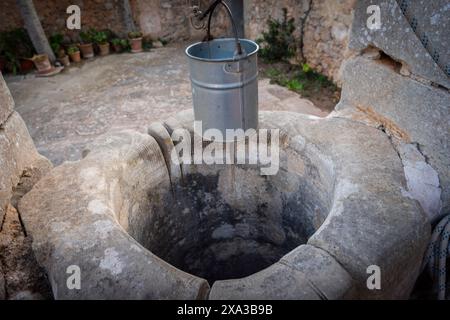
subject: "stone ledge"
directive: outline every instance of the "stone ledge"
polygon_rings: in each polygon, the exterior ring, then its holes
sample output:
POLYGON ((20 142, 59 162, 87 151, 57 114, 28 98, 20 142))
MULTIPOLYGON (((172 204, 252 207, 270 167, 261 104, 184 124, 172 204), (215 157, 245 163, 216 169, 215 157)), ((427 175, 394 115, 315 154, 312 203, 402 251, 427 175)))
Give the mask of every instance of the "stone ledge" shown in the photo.
POLYGON ((352 298, 352 289, 354 285, 354 281, 345 269, 330 255, 325 251, 309 245, 303 245, 298 247, 283 257, 280 262, 289 266, 303 273, 307 279, 311 282, 323 298, 330 300, 348 298, 352 298))
POLYGON ((318 300, 323 299, 309 281, 306 275, 282 263, 276 263, 257 273, 247 277, 239 279, 216 281, 211 288, 209 299, 216 300, 309 300, 318 300))
MULTIPOLYGON (((36 184, 33 190, 25 195, 19 204, 24 224, 33 238, 33 247, 38 261, 46 270, 50 279, 55 299, 201 299, 206 297, 209 287, 206 281, 183 272, 173 267, 142 247, 131 235, 139 238, 140 230, 132 228, 130 222, 141 217, 147 217, 141 213, 149 211, 148 202, 143 200, 136 206, 138 197, 145 199, 147 184, 155 185, 160 190, 169 189, 169 180, 163 157, 155 140, 149 136, 132 131, 126 131, 121 133, 100 138, 91 145, 90 150, 82 161, 62 164, 36 184), (66 268, 71 265, 78 265, 81 270, 81 290, 69 290, 66 285, 67 275, 66 268)), ((159 201, 156 193, 152 201, 159 201)), ((138 227, 144 223, 136 223, 138 227)))
POLYGON ((266 269, 248 277, 241 279, 219 281, 215 282, 211 290, 210 299, 239 299, 292 299, 309 300, 324 299, 331 300, 349 298, 355 298, 354 283, 350 276, 339 264, 336 260, 324 251, 313 247, 309 245, 301 245, 286 255, 277 263, 266 269))

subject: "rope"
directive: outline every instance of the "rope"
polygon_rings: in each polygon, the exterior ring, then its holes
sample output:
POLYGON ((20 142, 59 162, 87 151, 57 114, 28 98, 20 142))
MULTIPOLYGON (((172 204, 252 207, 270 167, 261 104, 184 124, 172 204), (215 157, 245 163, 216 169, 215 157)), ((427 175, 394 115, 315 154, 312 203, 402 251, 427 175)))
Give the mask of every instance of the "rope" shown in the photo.
MULTIPOLYGON (((450 63, 447 61, 443 61, 442 57, 437 50, 433 49, 433 41, 430 41, 430 38, 432 38, 432 34, 425 34, 425 32, 420 32, 420 26, 418 26, 418 19, 414 16, 414 12, 410 12, 410 3, 415 4, 414 1, 408 0, 396 0, 398 6, 399 6, 402 13, 405 18, 425 49, 440 69, 448 76, 450 76, 450 63)), ((438 41, 438 39, 434 41, 438 41)))
POLYGON ((447 260, 450 256, 450 246, 449 242, 450 236, 450 214, 442 219, 435 227, 432 234, 430 243, 426 252, 422 266, 422 271, 428 267, 427 269, 435 285, 437 284, 438 292, 438 300, 445 300, 446 298, 447 281, 446 274, 446 264, 447 260))

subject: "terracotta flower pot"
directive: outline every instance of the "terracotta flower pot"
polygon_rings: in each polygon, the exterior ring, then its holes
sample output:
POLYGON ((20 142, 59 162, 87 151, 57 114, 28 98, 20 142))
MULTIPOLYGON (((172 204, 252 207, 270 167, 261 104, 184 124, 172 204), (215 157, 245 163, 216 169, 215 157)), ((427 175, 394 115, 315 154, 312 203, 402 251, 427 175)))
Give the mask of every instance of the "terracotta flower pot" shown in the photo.
POLYGON ((86 44, 80 44, 79 47, 81 51, 81 53, 84 59, 94 58, 94 52, 92 43, 88 43, 86 44))
POLYGON ((110 45, 108 42, 103 44, 98 44, 99 50, 99 55, 101 56, 105 56, 109 54, 110 50, 110 45))
POLYGON ((29 59, 21 59, 20 62, 20 70, 22 73, 26 73, 32 70, 34 67, 33 61, 32 61, 29 59))
POLYGON ((6 58, 2 57, 1 55, 0 58, 0 72, 4 73, 3 72, 5 71, 6 63, 6 58))
POLYGON ((81 58, 80 51, 76 51, 75 53, 68 54, 70 55, 70 59, 74 62, 76 63, 81 61, 81 58))
POLYGON ((60 48, 58 51, 57 57, 59 58, 57 59, 61 59, 65 57, 66 56, 66 52, 64 48, 60 48))
POLYGON ((64 56, 59 58, 59 61, 66 67, 70 66, 70 62, 69 57, 68 55, 64 55, 64 56))
POLYGON ((142 37, 138 38, 130 39, 131 47, 131 52, 136 53, 142 52, 143 51, 142 46, 142 37))
POLYGON ((118 44, 114 44, 116 45, 113 45, 114 52, 118 53, 122 53, 123 52, 123 48, 122 45, 118 44))
POLYGON ((52 66, 49 60, 47 55, 43 54, 39 55, 36 55, 31 59, 39 73, 43 73, 47 72, 52 69, 52 66))

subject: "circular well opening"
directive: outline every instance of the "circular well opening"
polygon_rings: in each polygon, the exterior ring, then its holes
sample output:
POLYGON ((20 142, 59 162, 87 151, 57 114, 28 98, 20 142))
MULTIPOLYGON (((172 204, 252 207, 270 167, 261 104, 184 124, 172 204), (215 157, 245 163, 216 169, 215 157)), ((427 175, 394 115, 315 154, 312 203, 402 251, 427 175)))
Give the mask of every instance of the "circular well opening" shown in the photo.
POLYGON ((157 197, 158 191, 149 191, 150 205, 146 212, 139 213, 145 218, 133 219, 135 226, 131 225, 131 230, 141 230, 130 234, 146 248, 167 262, 184 271, 206 279, 212 284, 216 280, 241 278, 259 271, 278 261, 284 255, 298 246, 305 243, 324 221, 330 209, 333 183, 333 176, 319 158, 315 159, 289 150, 280 153, 280 168, 277 174, 272 176, 262 176, 258 167, 247 165, 195 165, 183 166, 184 177, 182 182, 172 186, 172 190, 163 193, 157 197))

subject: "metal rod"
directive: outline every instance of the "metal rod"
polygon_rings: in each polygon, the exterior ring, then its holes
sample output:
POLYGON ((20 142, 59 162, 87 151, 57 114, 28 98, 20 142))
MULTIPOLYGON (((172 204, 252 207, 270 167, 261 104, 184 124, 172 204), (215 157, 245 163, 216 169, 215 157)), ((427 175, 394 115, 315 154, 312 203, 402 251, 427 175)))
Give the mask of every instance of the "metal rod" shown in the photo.
POLYGON ((235 39, 236 43, 236 50, 239 56, 240 55, 242 54, 242 48, 239 39, 237 28, 231 11, 229 7, 226 3, 221 0, 216 0, 207 11, 211 12, 210 13, 208 21, 207 34, 207 40, 209 41, 211 37, 210 30, 212 16, 218 4, 222 4, 225 8, 231 21, 235 39))
POLYGON ((244 19, 244 0, 225 0, 226 4, 227 3, 231 10, 237 29, 239 38, 244 38, 245 36, 244 19))

